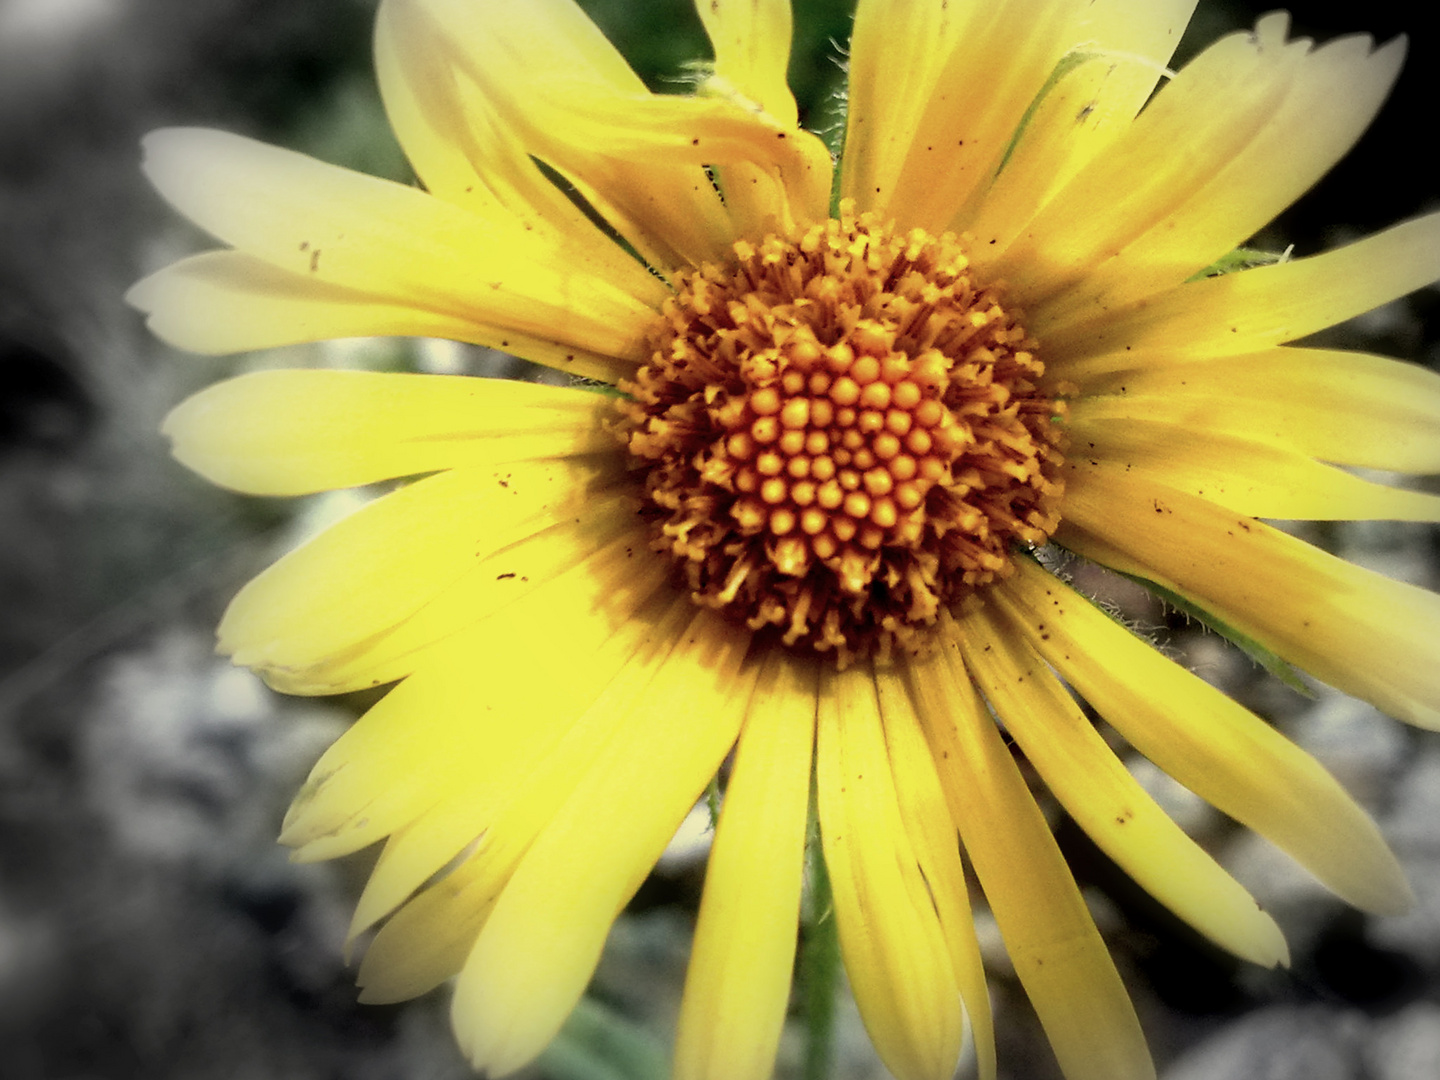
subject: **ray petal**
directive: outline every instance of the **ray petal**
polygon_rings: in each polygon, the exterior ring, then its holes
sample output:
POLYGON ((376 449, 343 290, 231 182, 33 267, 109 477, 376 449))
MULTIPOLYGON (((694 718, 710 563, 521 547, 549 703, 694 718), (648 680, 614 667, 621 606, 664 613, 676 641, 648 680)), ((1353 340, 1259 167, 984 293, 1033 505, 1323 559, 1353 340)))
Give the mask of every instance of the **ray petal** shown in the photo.
POLYGON ((984 647, 982 642, 962 641, 953 620, 942 609, 939 628, 941 639, 936 655, 912 662, 908 681, 961 838, 995 916, 1008 951, 1067 1080, 1153 1080, 1155 1070, 1132 1005, 1049 828, 966 671, 961 651, 984 647))
POLYGON ((856 664, 839 673, 826 669, 821 676, 817 732, 816 775, 821 836, 832 887, 842 957, 861 1016, 883 1063, 900 1080, 946 1080, 953 1074, 961 1046, 963 1025, 959 989, 946 938, 903 821, 886 748, 873 672, 869 664, 856 664))
POLYGON ((1110 567, 1145 578, 1186 597, 1233 628, 1338 689, 1370 701, 1397 718, 1422 727, 1440 728, 1440 673, 1430 652, 1440 631, 1440 596, 1357 567, 1272 527, 1178 490, 1115 470, 1091 470, 1066 490, 1065 515, 1055 539, 1068 548, 1110 567))
MULTIPOLYGON (((623 517, 627 506, 607 515, 605 484, 584 463, 556 462, 500 470, 457 470, 433 476, 377 499, 336 523, 253 578, 230 603, 218 631, 218 649, 243 666, 300 669, 344 653, 397 626, 483 566, 497 576, 497 552, 512 556, 553 526, 583 521, 577 533, 608 535, 618 531, 606 519, 623 517)), ((572 567, 587 549, 577 534, 558 566, 572 567)), ((495 585, 513 599, 521 583, 504 577, 495 585)), ((473 594, 467 598, 480 618, 488 606, 473 594)), ((563 547, 566 538, 552 537, 563 547)))
POLYGON ((276 266, 238 251, 211 251, 183 259, 146 277, 127 293, 127 301, 146 314, 149 329, 174 347, 213 356, 338 338, 380 336, 440 337, 498 348, 571 374, 615 383, 634 372, 637 360, 612 357, 484 321, 480 311, 459 315, 327 283, 276 266))
POLYGON ((1136 416, 1228 434, 1247 435, 1290 446, 1309 457, 1338 464, 1419 474, 1440 472, 1440 374, 1417 364, 1361 353, 1280 346, 1244 356, 1170 362, 1169 356, 1111 357, 1127 366, 1112 370, 1078 370, 1076 366, 1061 365, 1062 377, 1080 380, 1083 396, 1124 395, 1136 416))
POLYGON ((901 816, 947 942, 956 980, 970 1022, 980 1080, 995 1080, 996 1066, 994 1031, 986 980, 959 849, 959 840, 931 753, 902 673, 892 667, 876 669, 876 683, 887 749, 890 758, 901 816))
POLYGON ((1249 238, 1304 192, 1350 148, 1372 120, 1397 75, 1405 51, 1403 38, 1372 54, 1370 39, 1353 35, 1312 51, 1307 40, 1284 43, 1284 16, 1272 14, 1262 19, 1255 33, 1230 35, 1204 52, 1163 89, 1114 146, 1053 198, 991 272, 1010 281, 1037 320, 1064 321, 1067 312, 1123 307, 1143 296, 1183 283, 1249 238), (1081 209, 1104 204, 1103 215, 1081 209))
POLYGON ((1286 851, 1350 904, 1369 911, 1394 913, 1408 906, 1410 895, 1403 869, 1368 816, 1316 760, 1233 699, 1169 659, 1031 560, 1020 560, 1016 575, 995 593, 996 602, 1025 633, 1031 645, 1140 752, 1193 792, 1286 851))
POLYGON ((1078 13, 1079 24, 1069 38, 1076 40, 1033 102, 995 180, 978 195, 974 208, 950 223, 952 228, 975 235, 974 264, 989 276, 1020 230, 1090 162, 1100 160, 1128 128, 1162 76, 1195 6, 1195 0, 1103 0, 1078 13))
POLYGON ((973 196, 978 198, 996 174, 1027 111, 1071 45, 1076 15, 1085 6, 1072 0, 1012 0, 1008 3, 964 5, 970 15, 937 73, 934 86, 912 131, 903 167, 894 180, 894 189, 874 195, 902 227, 918 226, 937 233, 949 227, 973 196))
MULTIPOLYGON (((1100 470, 1118 470, 1199 496, 1238 513, 1270 519, 1440 521, 1440 496, 1373 483, 1315 460, 1275 441, 1208 429, 1198 415, 1180 416, 1176 422, 1154 420, 1145 400, 1126 396, 1087 397, 1072 404, 1070 432, 1074 451, 1066 465, 1072 474, 1100 470)), ((1205 412, 1201 401, 1194 413, 1205 412)))
POLYGON ((163 129, 145 138, 145 171, 160 192, 183 213, 225 243, 288 272, 381 298, 396 306, 410 306, 484 324, 497 325, 608 355, 636 355, 638 339, 664 297, 664 286, 636 262, 627 273, 615 266, 602 278, 577 265, 572 252, 531 232, 508 214, 483 218, 410 187, 331 166, 302 155, 224 132, 199 129, 163 129))
POLYGON ((476 1067, 502 1076, 534 1058, 553 1037, 585 989, 613 920, 637 889, 734 742, 754 683, 755 667, 743 665, 750 635, 702 609, 681 633, 672 652, 642 695, 631 703, 613 736, 596 750, 518 866, 486 922, 458 980, 451 1012, 459 1042, 476 1067), (684 717, 684 732, 676 732, 676 717, 684 717))
POLYGON ((1117 367, 1127 353, 1163 350, 1178 360, 1239 355, 1290 342, 1349 319, 1440 279, 1440 214, 1432 214, 1396 225, 1389 229, 1321 254, 1185 283, 1116 310, 1088 308, 1063 319, 1031 318, 1029 327, 1045 344, 1047 362, 1058 361, 1057 374, 1070 364, 1084 367, 1108 356, 1117 367))
POLYGON ((700 165, 652 160, 635 162, 615 153, 606 140, 594 142, 594 129, 576 112, 588 104, 648 98, 648 91, 621 56, 572 0, 545 0, 476 4, 463 0, 417 0, 435 26, 444 28, 446 61, 459 76, 473 84, 505 125, 513 129, 528 150, 574 183, 580 192, 647 260, 662 270, 722 257, 735 235, 724 207, 700 165))
POLYGON ((172 410, 162 426, 179 461, 216 483, 252 494, 293 495, 365 485, 382 480, 451 468, 476 467, 604 453, 617 447, 604 425, 613 413, 608 397, 584 390, 498 379, 339 370, 284 369, 251 373, 207 387, 172 410))
POLYGON ((772 115, 785 127, 794 128, 797 124, 797 106, 786 82, 792 35, 792 14, 790 0, 697 0, 696 9, 710 39, 715 56, 715 76, 772 115))
POLYGON ((1010 623, 983 609, 965 615, 959 622, 968 637, 986 644, 968 650, 966 660, 982 689, 1052 793, 1093 841, 1145 890, 1206 937, 1239 956, 1266 967, 1288 962, 1288 951, 1279 928, 1253 897, 1171 821, 1124 767, 1055 677, 1010 623))
POLYGON ((817 671, 814 664, 773 651, 760 673, 741 734, 710 856, 678 1025, 674 1080, 768 1080, 773 1070, 790 992, 799 914, 815 720, 817 671))
MULTIPOLYGON (((486 717, 497 723, 530 724, 529 709, 550 703, 558 715, 573 715, 588 704, 622 664, 639 653, 638 669, 654 646, 654 628, 670 609, 652 610, 664 592, 662 575, 645 572, 628 578, 599 568, 591 570, 605 594, 605 604, 564 604, 576 581, 560 580, 508 608, 501 617, 486 620, 439 643, 426 654, 410 676, 393 689, 322 756, 286 816, 281 839, 305 862, 351 852, 386 836, 453 794, 452 782, 464 787, 469 749, 484 738, 486 717), (557 683, 540 689, 530 683, 546 679, 557 683)), ((614 560, 622 568, 631 564, 622 557, 614 560)))

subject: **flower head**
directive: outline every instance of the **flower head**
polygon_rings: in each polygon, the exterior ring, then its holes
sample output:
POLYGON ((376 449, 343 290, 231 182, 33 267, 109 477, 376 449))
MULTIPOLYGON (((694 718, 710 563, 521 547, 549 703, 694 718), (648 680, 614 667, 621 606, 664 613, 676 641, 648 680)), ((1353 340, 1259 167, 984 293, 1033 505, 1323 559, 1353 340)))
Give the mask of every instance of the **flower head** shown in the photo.
POLYGON ((1051 544, 1148 582, 1235 638, 1414 724, 1440 729, 1440 598, 1343 562, 1261 519, 1440 519, 1440 498, 1362 479, 1341 467, 1440 472, 1440 377, 1389 359, 1288 344, 1440 278, 1440 214, 1415 220, 1332 252, 1222 275, 1209 270, 1296 198, 1349 148, 1377 110, 1400 66, 1404 43, 1289 41, 1282 13, 1216 43, 1177 74, 1165 70, 1192 0, 1050 0, 993 4, 860 0, 851 43, 843 155, 802 129, 785 78, 791 27, 785 0, 699 3, 716 59, 692 95, 652 95, 571 0, 383 0, 375 44, 385 106, 422 187, 385 183, 216 131, 160 131, 147 140, 149 175, 177 207, 229 246, 161 269, 131 293, 162 338, 211 354, 360 334, 441 336, 498 347, 590 382, 567 387, 457 377, 295 370, 249 374, 202 391, 166 421, 180 460, 221 484, 257 494, 298 494, 413 477, 287 556, 241 591, 220 626, 221 648, 283 690, 310 695, 397 684, 324 755, 288 816, 282 839, 311 860, 386 841, 351 928, 377 931, 359 973, 368 1000, 401 1000, 455 977, 456 1034, 475 1065, 501 1076, 539 1054, 581 995, 612 922, 733 748, 678 1031, 676 1077, 742 1080, 769 1075, 789 994, 811 778, 845 967, 877 1051, 900 1080, 950 1077, 968 1020, 982 1077, 995 1075, 992 1023, 964 877, 973 871, 1066 1076, 1107 1080, 1154 1075, 1132 1005, 996 720, 1072 818, 1154 897, 1219 945, 1262 965, 1287 958, 1277 925, 1138 785, 1069 691, 1174 778, 1285 850, 1343 898, 1370 911, 1403 907, 1409 891, 1375 826, 1323 769, 1267 724, 1129 632, 1049 568, 1051 544))

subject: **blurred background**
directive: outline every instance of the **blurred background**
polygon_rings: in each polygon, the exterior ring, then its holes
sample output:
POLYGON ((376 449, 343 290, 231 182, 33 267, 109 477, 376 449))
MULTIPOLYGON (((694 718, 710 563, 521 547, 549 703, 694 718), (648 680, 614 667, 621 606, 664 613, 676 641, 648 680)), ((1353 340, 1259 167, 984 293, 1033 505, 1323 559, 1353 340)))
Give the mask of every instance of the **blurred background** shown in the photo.
MULTIPOLYGON (((387 130, 369 67, 371 0, 0 0, 0 1077, 16 1080, 456 1080, 470 1075, 448 1035, 445 990, 405 1006, 359 1006, 340 944, 368 859, 293 866, 273 841, 286 802, 318 755, 366 702, 280 698, 212 654, 212 627, 233 591, 303 533, 343 508, 343 499, 241 500, 205 485, 170 461, 156 426, 186 393, 257 361, 183 356, 151 339, 120 297, 134 279, 207 243, 166 208, 139 177, 138 137, 155 126, 220 126, 403 181, 410 175, 387 130)), ((1133 993, 1165 1080, 1431 1080, 1440 1075, 1440 741, 1321 688, 1309 699, 1283 687, 1224 645, 1137 592, 1114 595, 1175 652, 1316 753, 1377 816, 1409 871, 1420 903, 1409 916, 1372 919, 1344 908, 1279 855, 1137 761, 1134 769, 1172 812, 1254 891, 1287 932, 1295 962, 1289 971, 1265 972, 1227 960, 1152 905, 1064 819, 1056 827, 1133 993)), ((1296 0, 1295 31, 1324 40, 1344 32, 1411 33, 1411 57, 1387 109, 1348 159, 1260 238, 1260 247, 1310 254, 1440 203, 1433 165, 1440 43, 1427 5, 1378 0, 1362 5, 1296 0)), ((530 1080, 649 1080, 662 1074, 703 867, 704 825, 675 847, 616 928, 587 1005, 530 1080)), ((656 89, 673 88, 686 60, 707 54, 702 31, 686 0, 581 0, 656 89)), ((1435 588, 1440 581, 1435 528, 1370 523, 1309 529, 1304 535, 1377 570, 1435 588)), ((1327 342, 1440 365, 1440 291, 1430 288, 1329 333, 1327 342)), ((852 6, 842 0, 800 0, 792 82, 814 127, 824 123, 852 6)), ((981 916, 1000 1031, 1003 1077, 1046 1080, 1057 1073, 989 922, 981 916)), ((509 371, 503 358, 457 345, 387 342, 316 346, 258 362, 509 371)), ((1270 6, 1204 0, 1176 61, 1270 6)), ((884 1077, 849 1005, 840 1024, 836 1080, 884 1077)), ((798 1030, 782 1046, 781 1077, 797 1076, 798 1030)))

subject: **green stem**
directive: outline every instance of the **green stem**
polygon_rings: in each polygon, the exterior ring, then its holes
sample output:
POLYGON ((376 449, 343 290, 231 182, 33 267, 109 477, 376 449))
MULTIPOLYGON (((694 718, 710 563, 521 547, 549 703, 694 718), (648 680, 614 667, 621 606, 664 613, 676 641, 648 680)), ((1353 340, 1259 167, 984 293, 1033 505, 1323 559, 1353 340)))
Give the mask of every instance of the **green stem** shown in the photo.
POLYGON ((804 920, 804 930, 799 969, 803 998, 803 1012, 807 1034, 802 1080, 829 1080, 832 1073, 837 995, 840 987, 840 951, 833 909, 833 898, 818 828, 814 814, 812 792, 812 813, 807 855, 810 881, 809 900, 804 920))

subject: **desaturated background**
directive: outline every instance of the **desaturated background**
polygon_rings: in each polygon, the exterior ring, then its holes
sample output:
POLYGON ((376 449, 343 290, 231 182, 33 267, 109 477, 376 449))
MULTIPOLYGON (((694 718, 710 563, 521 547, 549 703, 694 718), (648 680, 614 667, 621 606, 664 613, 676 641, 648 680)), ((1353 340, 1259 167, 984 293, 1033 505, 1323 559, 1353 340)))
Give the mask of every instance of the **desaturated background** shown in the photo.
MULTIPOLYGON (((120 296, 136 277, 205 244, 149 191, 138 172, 140 134, 167 123, 222 126, 402 180, 409 175, 385 128, 368 63, 373 0, 0 0, 0 1077, 18 1080, 446 1080, 470 1075, 447 1034, 445 990, 404 1006, 358 1006, 340 943, 368 859, 294 867, 272 840, 285 804, 315 758, 365 702, 282 699, 212 655, 211 628, 232 592, 335 504, 244 499, 211 489, 170 462, 156 428, 165 411, 189 392, 248 363, 181 356, 151 339, 120 296)), ((1286 929, 1295 959, 1290 971, 1262 972, 1222 957, 1149 902, 1063 819, 1056 826, 1134 994, 1165 1080, 1434 1080, 1440 1066, 1440 742, 1322 689, 1308 700, 1262 675, 1218 641, 1133 592, 1116 598, 1172 650, 1307 745, 1374 811, 1409 869, 1420 903, 1410 916, 1372 919, 1344 908, 1275 853, 1136 761, 1135 770, 1180 820, 1250 886, 1286 929)), ((1433 166, 1440 40, 1422 5, 1380 0, 1361 5, 1296 1, 1296 29, 1324 40, 1343 32, 1411 33, 1411 57, 1391 104, 1351 156, 1260 239, 1304 255, 1437 206, 1433 166)), ((592 991, 601 1009, 526 1075, 547 1080, 641 1080, 672 1031, 690 925, 702 881, 703 827, 646 884, 617 929, 592 991)), ((656 87, 705 47, 687 0, 593 0, 586 5, 656 87)), ((1305 535, 1385 573, 1437 587, 1437 531, 1426 527, 1365 524, 1311 528, 1305 535)), ((1440 293, 1431 288, 1330 333, 1330 342, 1440 364, 1440 293)), ((1052 1079, 1056 1071, 989 924, 981 918, 1001 1032, 1002 1074, 1011 1080, 1052 1079)), ((802 7, 795 86, 819 123, 849 22, 846 2, 811 0, 802 7)), ((498 370, 482 350, 351 345, 290 352, 278 362, 411 364, 435 370, 498 370)), ((884 1076, 850 1007, 842 1012, 836 1078, 884 1076)), ((1181 54, 1253 19, 1266 5, 1204 2, 1181 54)), ((797 1032, 782 1047, 781 1076, 796 1076, 797 1032)))

